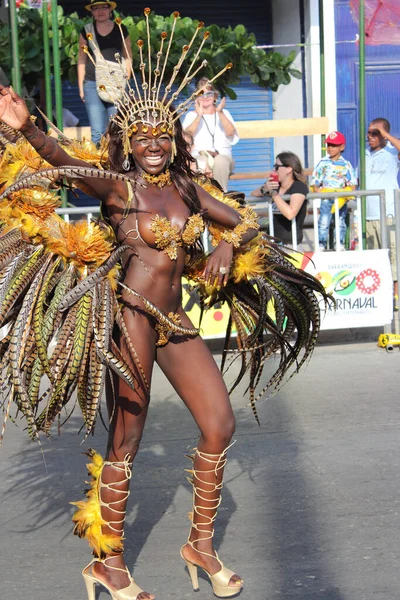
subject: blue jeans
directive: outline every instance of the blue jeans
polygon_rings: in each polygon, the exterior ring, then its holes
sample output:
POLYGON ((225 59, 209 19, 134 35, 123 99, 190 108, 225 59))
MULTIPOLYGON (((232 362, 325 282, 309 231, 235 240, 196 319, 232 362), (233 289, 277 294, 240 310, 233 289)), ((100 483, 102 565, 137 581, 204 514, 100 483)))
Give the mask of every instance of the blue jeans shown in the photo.
POLYGON ((110 118, 116 111, 114 104, 107 103, 101 100, 98 94, 95 81, 85 81, 84 86, 85 104, 91 129, 91 138, 94 143, 97 144, 106 130, 110 118))
MULTIPOLYGON (((326 250, 329 231, 329 229, 332 218, 334 218, 334 213, 330 212, 334 203, 334 199, 321 199, 320 214, 318 224, 318 229, 319 245, 324 247, 326 250)), ((346 202, 339 210, 340 244, 344 246, 347 226, 346 227, 347 204, 346 202)))

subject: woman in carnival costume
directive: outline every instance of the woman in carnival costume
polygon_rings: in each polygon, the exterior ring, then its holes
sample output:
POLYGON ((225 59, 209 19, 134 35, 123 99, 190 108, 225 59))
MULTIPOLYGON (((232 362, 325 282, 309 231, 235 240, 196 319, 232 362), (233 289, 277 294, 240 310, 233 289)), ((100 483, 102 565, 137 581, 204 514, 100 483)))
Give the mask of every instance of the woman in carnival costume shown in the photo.
MULTIPOLYGON (((315 292, 325 295, 322 286, 312 277, 292 266, 281 248, 259 235, 256 215, 193 174, 179 119, 202 90, 174 108, 172 102, 200 69, 193 60, 177 91, 171 94, 172 79, 161 93, 161 84, 169 50, 163 51, 166 34, 162 33, 155 66, 149 50, 146 76, 143 42, 139 40, 141 74, 134 77, 134 84, 116 104, 117 111, 108 130, 108 155, 64 139, 58 143, 35 127, 24 102, 11 88, 0 87, 0 120, 23 135, 14 148, 7 148, 2 163, 2 179, 11 185, 0 195, 0 245, 2 252, 0 279, 0 327, 9 324, 0 343, 1 368, 8 373, 10 388, 5 404, 5 419, 13 402, 26 418, 32 439, 41 431, 48 432, 75 389, 88 434, 93 430, 106 375, 110 428, 106 459, 89 450, 91 485, 86 501, 76 502, 75 533, 88 539, 95 557, 83 571, 89 599, 94 600, 96 583, 106 587, 114 600, 150 600, 155 597, 137 587, 124 562, 123 533, 132 463, 138 450, 149 406, 152 370, 155 360, 193 415, 201 436, 192 457, 193 508, 189 538, 181 549, 194 589, 198 589, 197 567, 207 572, 216 597, 230 597, 240 593, 243 583, 239 576, 223 565, 213 546, 214 521, 221 501, 222 478, 235 423, 228 392, 213 357, 182 308, 182 275, 198 287, 204 306, 226 301, 231 311, 226 349, 235 325, 242 366, 235 386, 248 371, 250 399, 256 418, 255 389, 268 356, 280 350, 279 367, 261 392, 278 385, 291 365, 296 371, 312 352, 319 329, 319 300, 315 292), (52 189, 62 177, 100 199, 107 225, 67 225, 56 214, 52 189), (206 257, 199 239, 207 224, 215 250, 206 257), (41 375, 47 374, 50 386, 40 399, 38 389, 41 375), (268 303, 275 308, 274 320, 267 310, 268 303), (49 358, 47 348, 52 341, 54 349, 49 358)), ((183 48, 181 65, 200 30, 201 23, 191 43, 183 48)), ((150 10, 145 10, 148 38, 150 10)))

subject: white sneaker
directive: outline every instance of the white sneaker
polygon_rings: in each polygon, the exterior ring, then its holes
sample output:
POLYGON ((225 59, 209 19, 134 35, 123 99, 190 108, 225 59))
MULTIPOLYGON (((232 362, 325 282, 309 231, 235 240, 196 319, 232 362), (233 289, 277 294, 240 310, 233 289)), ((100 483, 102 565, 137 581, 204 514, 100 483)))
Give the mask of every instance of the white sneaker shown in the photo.
POLYGON ((319 252, 324 252, 326 249, 323 245, 319 245, 319 252))

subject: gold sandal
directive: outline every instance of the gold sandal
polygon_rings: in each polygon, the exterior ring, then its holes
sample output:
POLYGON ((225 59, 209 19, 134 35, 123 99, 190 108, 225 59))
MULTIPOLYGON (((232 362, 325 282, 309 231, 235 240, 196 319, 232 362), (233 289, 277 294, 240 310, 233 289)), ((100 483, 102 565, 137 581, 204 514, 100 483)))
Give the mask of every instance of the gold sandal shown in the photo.
POLYGON ((93 549, 95 557, 82 571, 88 594, 88 600, 95 600, 95 585, 99 584, 106 588, 113 600, 135 600, 143 591, 135 582, 127 568, 114 567, 106 562, 123 552, 125 509, 121 510, 115 506, 127 501, 130 493, 128 489, 121 489, 117 486, 128 487, 131 476, 131 460, 129 455, 122 461, 116 462, 104 461, 100 455, 91 449, 87 453, 92 461, 87 465, 88 471, 91 476, 90 487, 86 494, 87 500, 71 503, 78 508, 72 519, 75 524, 74 533, 80 537, 85 537, 93 549), (104 582, 93 574, 91 567, 95 562, 104 564, 108 568, 127 573, 130 581, 129 586, 120 590, 114 591, 104 582), (107 483, 102 481, 103 469, 111 466, 119 475, 115 475, 118 480, 107 483), (104 507, 115 514, 115 518, 106 521, 101 514, 104 507), (115 495, 116 499, 106 502, 103 498, 102 490, 107 490, 115 495), (104 533, 101 527, 106 527, 112 532, 104 533))
POLYGON ((194 455, 187 456, 194 462, 196 455, 213 466, 212 470, 205 470, 191 469, 186 471, 192 475, 187 480, 193 485, 193 514, 190 515, 192 523, 192 528, 202 534, 207 533, 205 537, 201 536, 193 541, 188 538, 187 543, 192 549, 201 554, 215 558, 219 563, 221 568, 216 574, 212 575, 203 567, 192 562, 183 555, 183 550, 186 544, 181 549, 180 553, 187 566, 193 587, 196 592, 199 588, 197 569, 200 568, 208 575, 215 595, 223 598, 232 597, 238 595, 243 588, 243 581, 240 580, 239 585, 233 586, 228 584, 235 573, 224 566, 217 553, 212 554, 199 550, 194 544, 212 538, 214 534, 213 524, 216 518, 218 508, 222 500, 220 492, 223 486, 222 481, 216 484, 203 480, 201 475, 207 473, 214 473, 216 478, 218 477, 218 472, 224 469, 227 462, 226 454, 230 446, 221 453, 217 455, 204 453, 196 449, 194 455), (196 504, 196 497, 212 505, 207 507, 196 504), (214 499, 209 499, 203 495, 219 492, 218 498, 214 499), (203 514, 202 509, 208 512, 214 511, 214 515, 203 514), (201 521, 195 522, 194 515, 199 517, 201 521), (195 479, 199 482, 202 487, 195 484, 195 479), (207 486, 212 489, 203 489, 207 486), (208 529, 211 525, 211 531, 208 529))
POLYGON ((135 582, 131 576, 127 568, 124 569, 106 564, 107 560, 114 557, 107 557, 109 558, 101 559, 95 558, 83 569, 82 573, 86 586, 88 596, 88 600, 95 600, 95 588, 96 584, 102 585, 111 595, 112 600, 136 600, 139 595, 143 591, 135 582), (102 563, 108 568, 120 571, 127 573, 130 580, 129 586, 117 591, 112 590, 106 583, 99 579, 92 573, 90 572, 92 565, 97 562, 102 563))

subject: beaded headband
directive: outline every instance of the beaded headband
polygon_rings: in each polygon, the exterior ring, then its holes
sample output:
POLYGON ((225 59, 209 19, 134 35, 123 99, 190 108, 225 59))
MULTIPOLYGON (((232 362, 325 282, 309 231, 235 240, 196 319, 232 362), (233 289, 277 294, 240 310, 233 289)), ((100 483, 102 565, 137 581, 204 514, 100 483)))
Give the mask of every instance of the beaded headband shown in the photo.
MULTIPOLYGON (((122 135, 124 156, 128 157, 131 150, 130 137, 138 131, 138 125, 142 125, 142 132, 147 133, 150 127, 155 137, 160 133, 167 133, 173 137, 175 132, 174 123, 186 112, 197 97, 203 94, 206 87, 233 66, 230 62, 201 88, 197 90, 188 98, 174 108, 173 103, 178 97, 180 93, 207 64, 207 60, 199 61, 199 56, 204 45, 210 34, 206 30, 196 51, 193 47, 200 31, 204 26, 203 21, 199 23, 189 43, 182 47, 182 52, 170 78, 163 91, 161 89, 174 35, 176 23, 180 15, 177 11, 173 13, 173 23, 169 40, 167 32, 162 32, 160 38, 160 46, 156 54, 156 61, 153 67, 149 17, 151 8, 144 8, 144 14, 146 19, 147 35, 147 65, 145 55, 145 42, 139 38, 137 42, 140 59, 139 67, 140 75, 135 73, 132 61, 131 70, 133 85, 130 84, 124 61, 119 53, 115 54, 118 67, 124 74, 125 88, 118 80, 110 66, 110 62, 103 59, 109 70, 110 76, 110 87, 102 85, 98 89, 107 92, 114 101, 117 112, 111 119, 118 127, 122 135), (191 52, 192 58, 186 73, 176 90, 172 92, 172 87, 183 63, 191 52)), ((121 18, 116 18, 115 22, 119 27, 126 55, 129 56, 124 38, 121 18)), ((87 53, 94 63, 87 46, 82 46, 83 51, 87 53)), ((87 39, 93 42, 93 34, 87 33, 87 39)))

